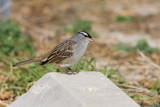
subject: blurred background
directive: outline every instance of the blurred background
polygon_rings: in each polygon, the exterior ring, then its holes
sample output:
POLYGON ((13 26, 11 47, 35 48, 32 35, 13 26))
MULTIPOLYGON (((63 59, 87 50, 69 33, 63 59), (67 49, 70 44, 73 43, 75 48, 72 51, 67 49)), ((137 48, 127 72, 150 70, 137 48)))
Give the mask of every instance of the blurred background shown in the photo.
POLYGON ((33 84, 38 79, 48 72, 62 72, 59 68, 51 64, 43 66, 39 66, 39 63, 28 64, 20 67, 12 68, 12 64, 33 57, 40 55, 51 49, 61 42, 69 38, 78 32, 83 31, 89 32, 94 38, 95 42, 90 44, 89 45, 87 52, 81 61, 72 68, 81 71, 94 71, 101 72, 109 78, 130 96, 134 100, 143 107, 160 107, 160 37, 160 0, 84 0, 79 1, 71 0, 29 0, 0 0, 0 106, 5 106, 13 102, 17 98, 28 90, 33 84))

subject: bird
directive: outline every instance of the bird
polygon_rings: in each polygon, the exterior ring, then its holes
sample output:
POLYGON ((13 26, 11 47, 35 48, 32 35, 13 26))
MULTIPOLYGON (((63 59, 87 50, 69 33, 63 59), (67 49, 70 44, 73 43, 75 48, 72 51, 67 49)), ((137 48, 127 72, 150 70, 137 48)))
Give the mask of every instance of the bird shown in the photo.
POLYGON ((89 33, 85 31, 83 31, 76 33, 76 34, 67 40, 64 41, 49 51, 41 55, 24 61, 13 64, 13 68, 14 67, 22 65, 27 64, 34 62, 40 62, 40 65, 43 65, 51 63, 55 64, 61 68, 64 72, 66 74, 75 74, 79 72, 80 71, 74 71, 71 69, 69 67, 77 63, 84 55, 87 49, 89 43, 94 41, 92 37, 89 33), (67 71, 63 68, 65 67, 70 71, 67 71))

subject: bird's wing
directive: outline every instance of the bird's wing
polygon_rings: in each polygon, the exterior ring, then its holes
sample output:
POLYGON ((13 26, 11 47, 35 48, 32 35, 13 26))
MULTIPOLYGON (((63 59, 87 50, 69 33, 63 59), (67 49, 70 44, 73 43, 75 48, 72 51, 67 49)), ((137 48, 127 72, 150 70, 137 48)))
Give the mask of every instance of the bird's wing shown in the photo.
POLYGON ((47 63, 58 63, 66 58, 71 57, 73 54, 73 48, 72 47, 74 43, 75 45, 75 42, 70 40, 67 40, 63 42, 54 48, 52 52, 48 57, 46 60, 42 61, 41 65, 43 65, 47 63))

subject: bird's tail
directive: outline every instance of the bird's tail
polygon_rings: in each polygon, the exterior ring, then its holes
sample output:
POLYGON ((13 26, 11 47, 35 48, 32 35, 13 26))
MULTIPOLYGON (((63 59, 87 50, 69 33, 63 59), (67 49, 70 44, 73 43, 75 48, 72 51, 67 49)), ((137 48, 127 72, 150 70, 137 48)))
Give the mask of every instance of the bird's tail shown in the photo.
POLYGON ((37 61, 34 57, 33 59, 29 59, 24 61, 13 64, 13 68, 14 67, 26 64, 34 62, 38 62, 37 61))

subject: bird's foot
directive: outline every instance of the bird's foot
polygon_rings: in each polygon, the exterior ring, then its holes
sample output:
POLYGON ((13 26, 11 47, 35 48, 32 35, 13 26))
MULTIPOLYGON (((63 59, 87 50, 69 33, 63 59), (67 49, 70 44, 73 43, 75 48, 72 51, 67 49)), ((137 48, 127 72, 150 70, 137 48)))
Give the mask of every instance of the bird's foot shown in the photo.
POLYGON ((68 70, 70 71, 65 71, 64 74, 73 75, 78 74, 80 72, 78 71, 68 70))

